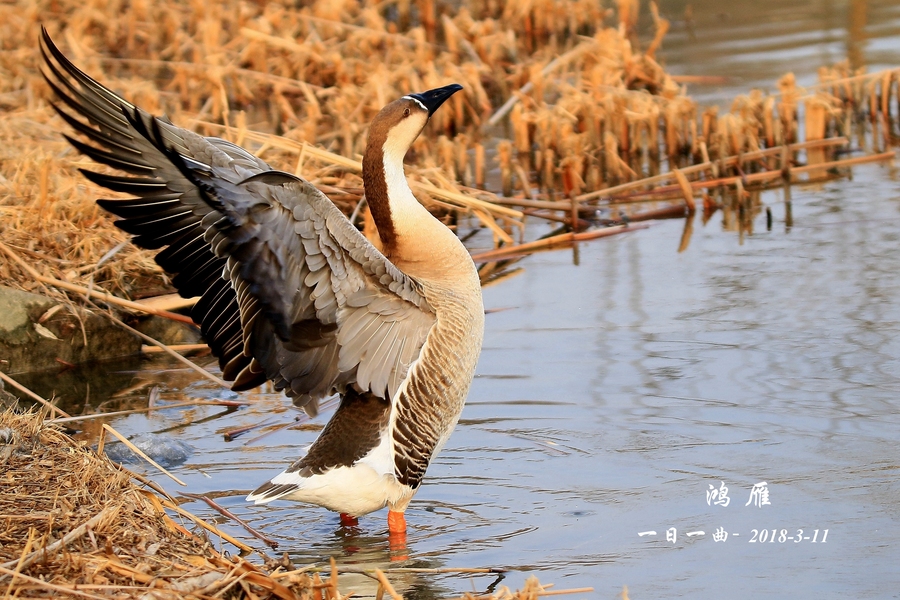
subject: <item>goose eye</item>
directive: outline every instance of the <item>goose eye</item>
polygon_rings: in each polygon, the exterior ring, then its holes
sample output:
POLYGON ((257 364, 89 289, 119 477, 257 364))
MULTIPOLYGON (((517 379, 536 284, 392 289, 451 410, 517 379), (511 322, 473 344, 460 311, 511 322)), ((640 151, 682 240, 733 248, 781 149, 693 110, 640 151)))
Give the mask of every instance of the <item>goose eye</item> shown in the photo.
POLYGON ((410 110, 408 107, 404 109, 403 115, 404 117, 408 117, 410 114, 410 110))

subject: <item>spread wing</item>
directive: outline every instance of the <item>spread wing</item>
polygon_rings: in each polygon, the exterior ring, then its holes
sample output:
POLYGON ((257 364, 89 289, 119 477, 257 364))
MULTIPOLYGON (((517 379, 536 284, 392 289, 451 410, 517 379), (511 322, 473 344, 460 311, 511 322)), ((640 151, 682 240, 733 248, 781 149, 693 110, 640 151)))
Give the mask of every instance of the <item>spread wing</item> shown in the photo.
POLYGON ((220 362, 224 377, 237 390, 248 389, 270 379, 298 404, 315 411, 317 399, 350 387, 388 399, 393 398, 436 319, 417 282, 401 272, 376 249, 317 188, 299 178, 274 170, 249 152, 221 139, 205 138, 144 112, 90 78, 65 58, 44 29, 41 42, 44 76, 57 98, 56 111, 73 128, 93 144, 66 137, 82 153, 130 176, 114 176, 83 170, 84 175, 101 186, 136 196, 126 200, 98 200, 99 204, 121 218, 116 225, 134 235, 136 245, 159 250, 155 260, 174 276, 173 283, 184 297, 202 296, 191 313, 220 362))

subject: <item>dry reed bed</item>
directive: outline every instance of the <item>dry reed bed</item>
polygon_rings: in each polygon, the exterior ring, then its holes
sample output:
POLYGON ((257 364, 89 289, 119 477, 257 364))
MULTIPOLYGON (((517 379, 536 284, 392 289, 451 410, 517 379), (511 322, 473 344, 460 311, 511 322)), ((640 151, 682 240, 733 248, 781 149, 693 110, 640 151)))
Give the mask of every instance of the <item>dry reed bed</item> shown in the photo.
POLYGON ((211 596, 231 586, 235 596, 292 598, 309 597, 315 582, 307 574, 273 580, 268 572, 241 559, 229 560, 217 553, 210 543, 192 534, 165 513, 162 503, 166 500, 135 485, 127 472, 76 442, 35 413, 19 414, 7 411, 0 414, 0 464, 5 475, 0 481, 0 586, 7 598, 12 594, 30 597, 130 597, 171 598, 211 596))
MULTIPOLYGON (((377 596, 402 600, 383 571, 353 567, 339 568, 332 560, 331 567, 294 569, 286 557, 276 561, 264 556, 265 566, 237 557, 226 558, 213 548, 220 543, 213 534, 214 544, 187 530, 197 524, 216 532, 216 528, 181 508, 159 487, 121 467, 67 436, 40 413, 17 413, 7 410, 0 412, 0 524, 0 593, 5 597, 140 598, 145 600, 218 597, 231 598, 301 600, 346 600, 338 588, 338 572, 365 573, 379 582, 377 596), (156 489, 152 492, 135 484, 133 478, 156 489)), ((539 596, 590 592, 591 589, 549 591, 532 576, 518 592, 504 587, 489 596, 466 595, 466 600, 536 600, 539 596)), ((396 572, 447 573, 454 569, 400 569, 396 572)), ((460 569, 458 573, 495 572, 489 569, 460 569)), ((249 552, 250 548, 238 540, 231 541, 249 552)))
MULTIPOLYGON (((635 0, 619 0, 614 11, 587 0, 464 1, 456 8, 430 0, 397 0, 379 4, 318 0, 295 9, 275 2, 134 2, 21 1, 0 5, 0 191, 0 226, 4 240, 47 275, 132 297, 159 293, 160 274, 150 255, 123 243, 127 238, 92 201, 109 193, 88 183, 75 169, 91 165, 59 138, 60 123, 44 101, 46 89, 38 74, 36 40, 42 23, 71 57, 88 72, 152 112, 165 112, 178 124, 244 144, 278 168, 301 174, 323 188, 347 214, 353 214, 362 194, 359 163, 369 121, 385 103, 402 94, 456 81, 466 86, 436 116, 412 149, 409 174, 419 198, 450 225, 469 224, 490 230, 495 248, 521 242, 527 215, 552 220, 578 231, 588 227, 597 205, 615 204, 614 220, 635 212, 630 203, 681 198, 690 210, 702 188, 728 187, 743 202, 747 173, 764 173, 759 184, 780 183, 800 158, 796 151, 775 153, 750 162, 743 155, 801 140, 815 141, 838 135, 850 136, 860 115, 870 117, 881 150, 896 128, 896 70, 864 77, 841 66, 821 72, 822 85, 811 93, 798 89, 790 75, 780 80, 780 94, 767 96, 754 92, 736 99, 730 112, 702 111, 655 59, 669 24, 653 10, 654 36, 641 47, 634 32, 639 7, 635 0), (481 189, 498 174, 497 194, 481 189), (673 172, 648 181, 666 165, 673 172)), ((0 260, 0 278, 30 288, 34 279, 0 260)), ((805 152, 808 162, 827 161, 831 154, 826 146, 805 152)), ((358 217, 368 235, 374 235, 365 207, 358 217)), ((644 215, 678 214, 668 206, 644 215)), ((707 208, 723 204, 704 196, 707 208)))

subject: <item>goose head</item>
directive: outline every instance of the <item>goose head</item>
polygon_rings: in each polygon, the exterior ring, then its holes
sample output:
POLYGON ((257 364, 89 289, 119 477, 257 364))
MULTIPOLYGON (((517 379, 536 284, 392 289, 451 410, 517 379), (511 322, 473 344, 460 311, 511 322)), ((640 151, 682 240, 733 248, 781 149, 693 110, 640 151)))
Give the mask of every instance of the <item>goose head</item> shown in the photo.
POLYGON ((363 180, 366 198, 381 239, 382 249, 389 255, 405 223, 410 225, 425 218, 423 214, 424 210, 413 197, 403 172, 403 160, 407 152, 426 125, 431 115, 451 96, 463 88, 458 84, 451 84, 446 86, 404 96, 390 103, 381 110, 370 125, 366 149, 363 160, 363 180))
POLYGON ((463 88, 458 83, 418 93, 409 94, 387 105, 380 111, 371 124, 367 146, 373 150, 382 150, 383 161, 401 161, 415 140, 422 131, 433 113, 451 96, 463 88))

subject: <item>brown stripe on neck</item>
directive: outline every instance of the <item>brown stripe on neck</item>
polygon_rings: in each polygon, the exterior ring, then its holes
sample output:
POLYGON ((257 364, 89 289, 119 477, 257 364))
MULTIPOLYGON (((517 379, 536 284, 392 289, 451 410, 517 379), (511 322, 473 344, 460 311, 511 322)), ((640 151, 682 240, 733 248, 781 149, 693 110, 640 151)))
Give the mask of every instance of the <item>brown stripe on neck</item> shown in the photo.
POLYGON ((389 254, 396 244, 397 236, 391 213, 387 184, 385 177, 383 147, 386 140, 389 127, 385 120, 376 118, 370 128, 366 150, 362 165, 362 174, 366 200, 379 234, 385 254, 389 254))

